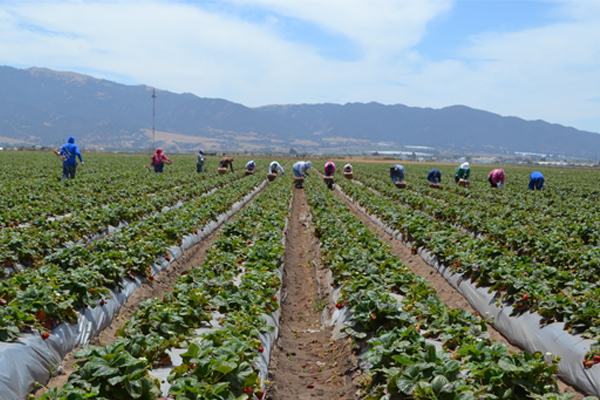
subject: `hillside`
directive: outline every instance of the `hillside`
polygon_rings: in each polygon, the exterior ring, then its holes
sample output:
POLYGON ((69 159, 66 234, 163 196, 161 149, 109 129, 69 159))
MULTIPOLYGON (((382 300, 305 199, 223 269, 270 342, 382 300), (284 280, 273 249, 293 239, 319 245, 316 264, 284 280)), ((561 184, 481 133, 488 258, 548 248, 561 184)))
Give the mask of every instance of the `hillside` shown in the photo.
MULTIPOLYGON (((377 149, 378 141, 398 145, 419 145, 463 152, 493 153, 525 151, 587 157, 600 156, 600 135, 542 121, 528 121, 514 117, 507 117, 463 106, 453 106, 440 109, 423 108, 373 103, 278 105, 251 108, 221 99, 202 98, 189 93, 178 94, 157 89, 156 110, 156 145, 180 149, 237 150, 287 151, 292 146, 303 152, 328 150, 345 152, 377 149)), ((152 88, 145 86, 129 86, 70 72, 59 72, 39 68, 19 69, 0 66, 0 144, 26 144, 57 145, 73 134, 83 146, 149 148, 152 142, 152 88)))

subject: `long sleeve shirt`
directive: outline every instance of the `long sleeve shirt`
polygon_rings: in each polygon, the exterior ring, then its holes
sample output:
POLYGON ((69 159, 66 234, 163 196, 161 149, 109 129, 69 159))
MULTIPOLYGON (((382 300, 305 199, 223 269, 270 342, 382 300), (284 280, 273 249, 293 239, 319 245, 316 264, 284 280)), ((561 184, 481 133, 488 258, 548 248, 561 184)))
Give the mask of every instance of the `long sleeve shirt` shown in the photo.
POLYGON ((349 164, 347 164, 343 167, 343 171, 346 172, 353 172, 353 168, 351 164, 347 163, 349 164))
POLYGON ((310 161, 306 162, 299 161, 301 162, 298 162, 293 165, 293 169, 295 170, 301 175, 307 174, 308 170, 310 169, 312 165, 310 161))
POLYGON ((324 167, 324 172, 326 176, 333 176, 335 172, 335 164, 332 162, 327 162, 324 167))
POLYGON ((530 176, 529 189, 534 190, 536 187, 539 179, 541 179, 539 186, 540 190, 543 186, 545 179, 541 172, 537 171, 533 171, 530 176))
POLYGON ((270 173, 280 173, 278 172, 284 173, 284 169, 278 162, 274 161, 271 164, 270 162, 269 169, 270 173))
POLYGON ((390 171, 390 177, 395 177, 399 178, 400 181, 403 181, 405 176, 405 170, 403 166, 398 164, 396 165, 392 166, 397 168, 395 170, 391 168, 390 171))
POLYGON ((436 169, 433 169, 429 171, 427 178, 429 182, 435 183, 439 183, 441 180, 441 173, 440 171, 436 169))
POLYGON ((469 180, 471 170, 470 167, 466 167, 468 168, 463 170, 462 165, 458 168, 457 174, 455 175, 457 175, 459 179, 469 180))
POLYGON ((504 185, 505 179, 505 173, 503 169, 495 169, 490 172, 489 177, 490 178, 491 178, 493 184, 496 185, 500 184, 504 185))
POLYGON ((252 160, 245 165, 245 168, 246 170, 251 172, 254 171, 254 170, 256 166, 255 162, 252 160))
POLYGON ((76 164, 77 156, 82 163, 82 156, 78 147, 75 143, 75 139, 71 136, 68 140, 68 142, 63 145, 60 150, 59 155, 66 157, 66 160, 62 162, 64 166, 76 164))

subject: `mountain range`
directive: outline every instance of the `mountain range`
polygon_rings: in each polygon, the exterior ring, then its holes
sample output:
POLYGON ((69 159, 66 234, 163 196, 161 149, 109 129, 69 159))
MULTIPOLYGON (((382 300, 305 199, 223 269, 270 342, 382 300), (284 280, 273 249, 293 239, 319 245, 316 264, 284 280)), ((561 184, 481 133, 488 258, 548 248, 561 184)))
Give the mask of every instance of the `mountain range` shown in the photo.
MULTIPOLYGON (((600 134, 538 120, 530 121, 515 117, 508 117, 459 105, 437 109, 373 103, 273 105, 253 108, 221 99, 203 98, 187 93, 179 94, 156 89, 155 145, 169 149, 188 150, 203 148, 208 151, 288 151, 292 147, 301 152, 327 151, 344 153, 401 148, 406 145, 433 147, 440 151, 488 154, 500 154, 518 151, 591 158, 600 156, 600 134)), ((0 65, 0 143, 7 145, 38 145, 55 146, 63 143, 68 136, 75 136, 78 143, 85 147, 148 148, 152 146, 153 88, 144 85, 130 86, 71 72, 60 72, 42 68, 19 69, 0 65)))

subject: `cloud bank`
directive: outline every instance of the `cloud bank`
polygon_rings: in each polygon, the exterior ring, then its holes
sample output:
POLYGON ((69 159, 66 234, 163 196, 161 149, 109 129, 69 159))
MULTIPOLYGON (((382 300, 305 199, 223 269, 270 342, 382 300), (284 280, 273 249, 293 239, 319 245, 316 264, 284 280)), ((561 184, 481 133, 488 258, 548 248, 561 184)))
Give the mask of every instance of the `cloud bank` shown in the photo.
POLYGON ((154 1, 25 1, 0 2, 0 64, 22 67, 34 66, 79 72, 128 84, 145 84, 176 92, 190 92, 202 97, 222 98, 251 106, 271 104, 334 102, 376 102, 437 108, 457 104, 530 119, 542 119, 600 133, 600 1, 555 1, 551 3, 552 18, 538 26, 510 31, 491 30, 457 38, 452 50, 444 49, 444 57, 431 57, 418 50, 431 24, 441 18, 450 18, 456 3, 449 0, 400 1, 396 0, 292 0, 154 1))

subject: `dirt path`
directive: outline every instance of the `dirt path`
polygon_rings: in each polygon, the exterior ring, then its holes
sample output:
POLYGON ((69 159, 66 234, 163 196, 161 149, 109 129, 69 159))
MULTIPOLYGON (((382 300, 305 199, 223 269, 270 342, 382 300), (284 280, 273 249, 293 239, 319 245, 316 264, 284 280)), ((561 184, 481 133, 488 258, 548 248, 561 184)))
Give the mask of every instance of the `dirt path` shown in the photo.
POLYGON ((313 262, 319 263, 318 242, 310 230, 310 213, 304 190, 295 190, 286 241, 285 264, 282 293, 280 334, 272 354, 269 370, 269 381, 272 382, 268 389, 266 398, 270 400, 299 400, 321 398, 325 400, 342 399, 353 400, 358 389, 356 383, 359 373, 356 367, 357 363, 349 338, 331 341, 331 329, 321 329, 321 311, 326 307, 331 307, 328 291, 322 289, 319 294, 313 262))
MULTIPOLYGON (((152 283, 144 283, 129 297, 126 303, 115 316, 110 326, 106 328, 97 336, 90 340, 90 345, 99 346, 104 346, 114 343, 117 339, 116 332, 126 324, 141 302, 153 298, 160 298, 172 291, 177 279, 184 273, 188 271, 194 266, 202 265, 207 254, 219 232, 226 222, 234 220, 239 212, 243 210, 245 206, 243 208, 218 227, 215 231, 191 248, 184 252, 182 256, 170 264, 166 269, 156 276, 152 283)), ((48 390, 54 387, 61 387, 66 384, 70 375, 74 370, 74 365, 78 360, 73 357, 74 353, 82 348, 79 347, 66 355, 62 362, 63 374, 52 377, 48 383, 33 393, 37 399, 48 390)), ((261 190, 246 204, 249 204, 263 190, 261 190)))
MULTIPOLYGON (((392 249, 392 253, 396 255, 399 259, 415 273, 426 278, 435 289, 442 300, 449 306, 453 308, 458 308, 466 310, 477 316, 479 315, 471 306, 469 302, 438 273, 418 255, 412 254, 410 248, 387 232, 368 218, 357 206, 345 197, 340 191, 339 186, 336 186, 335 195, 343 201, 352 212, 356 216, 372 231, 376 233, 381 239, 389 243, 392 249)), ((488 324, 490 336, 497 342, 505 344, 508 349, 514 352, 521 352, 524 350, 513 345, 499 332, 495 329, 492 325, 488 324)), ((586 396, 574 388, 559 380, 559 388, 564 393, 574 394, 573 400, 580 400, 586 396)))

